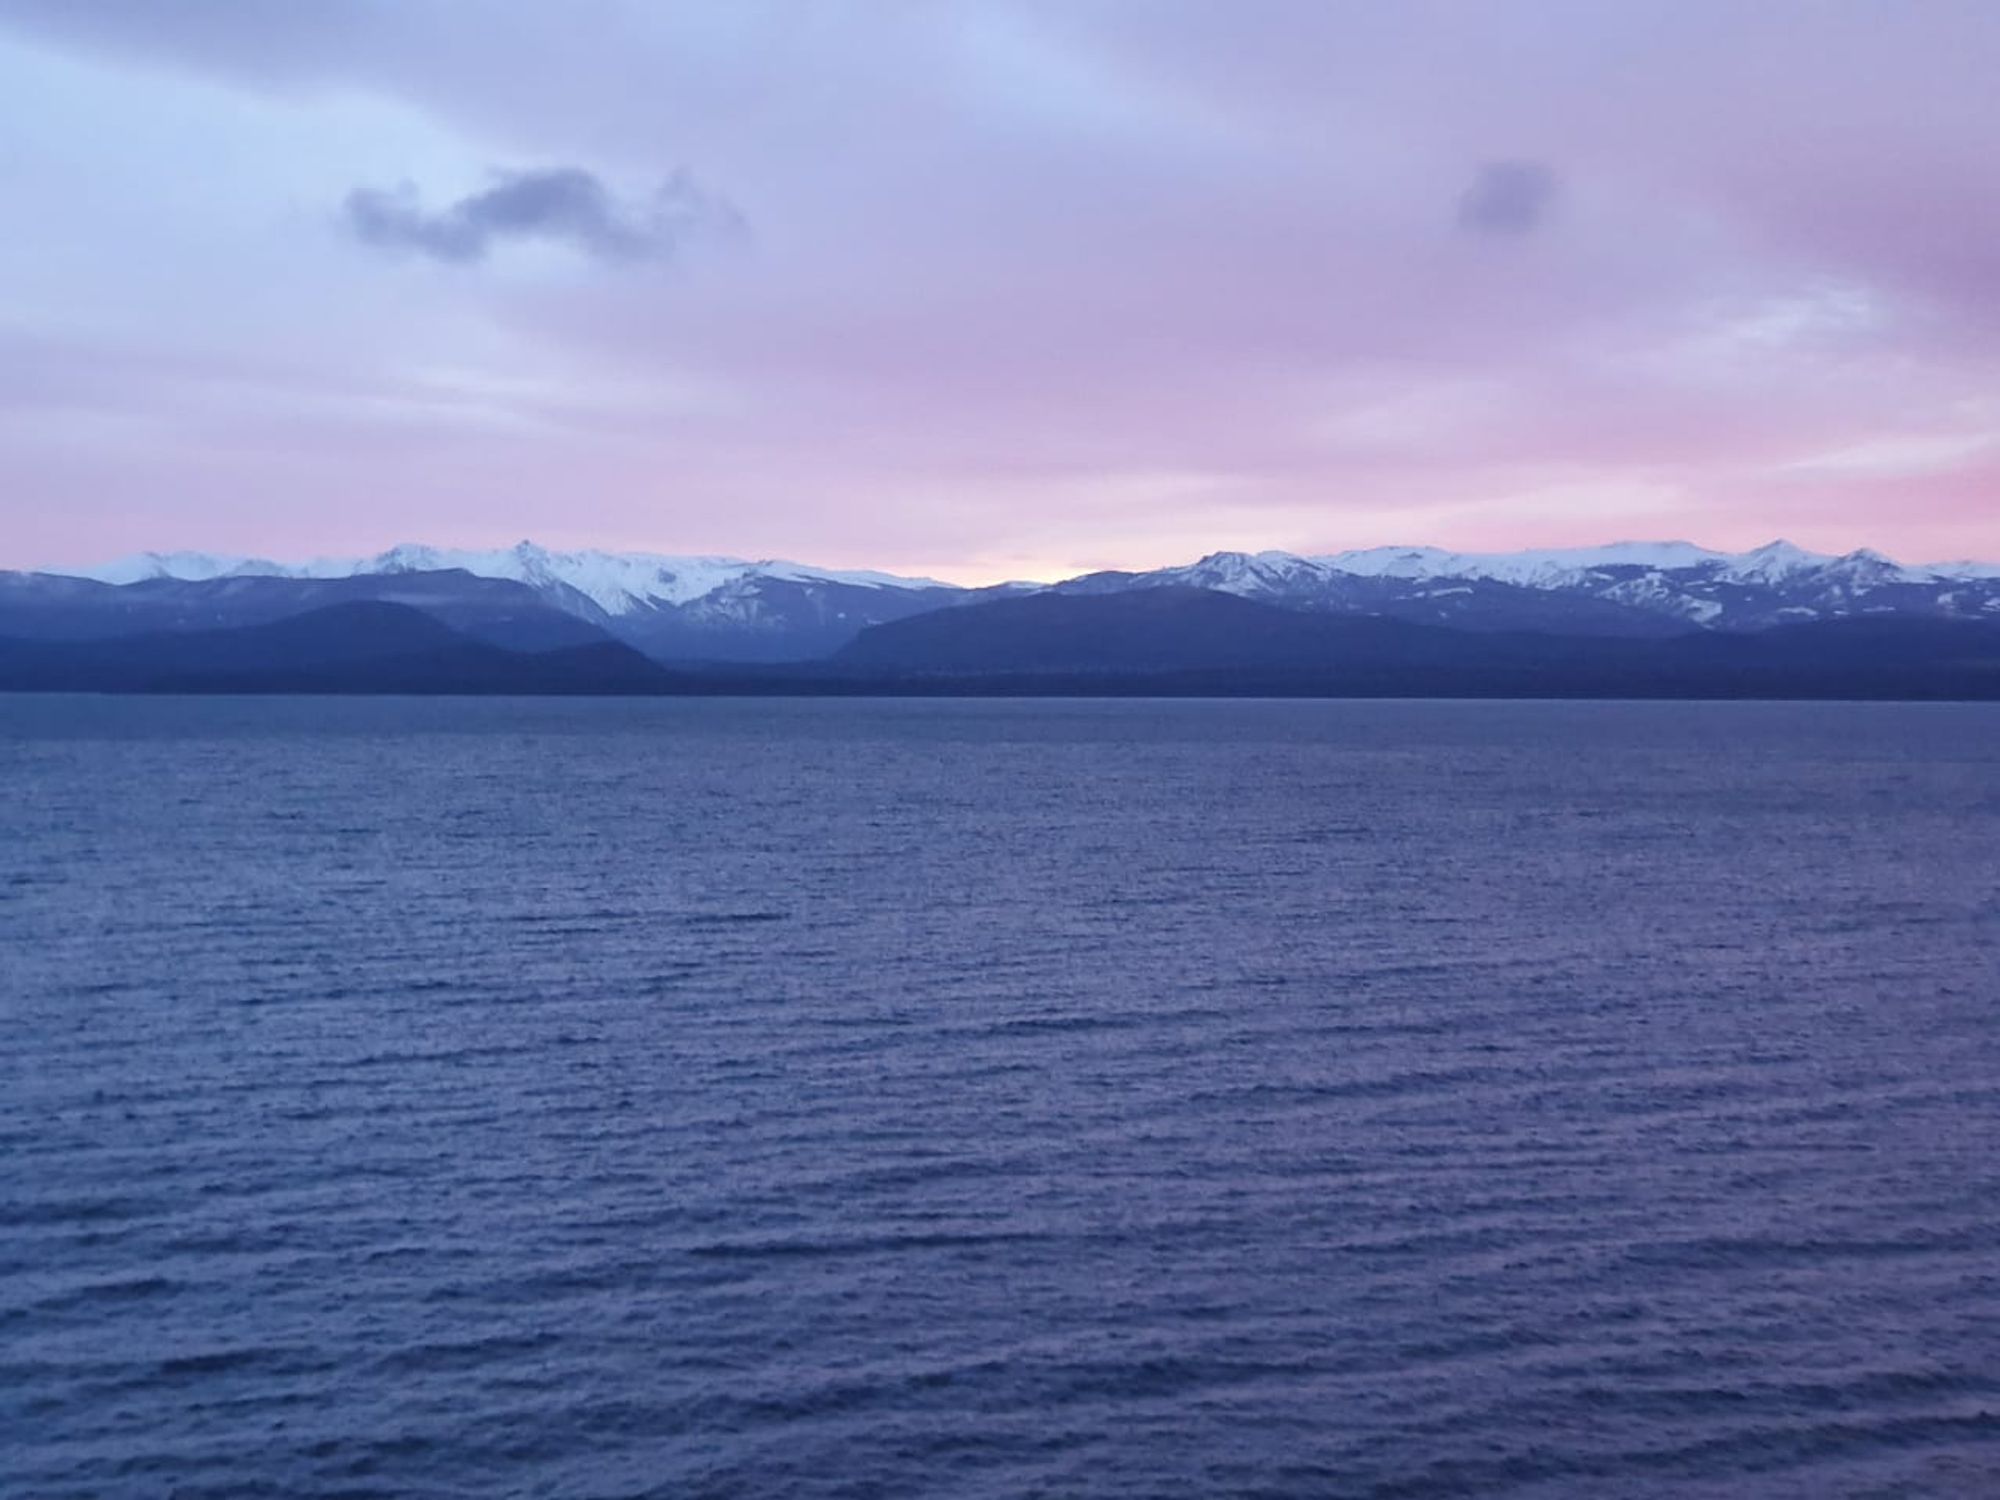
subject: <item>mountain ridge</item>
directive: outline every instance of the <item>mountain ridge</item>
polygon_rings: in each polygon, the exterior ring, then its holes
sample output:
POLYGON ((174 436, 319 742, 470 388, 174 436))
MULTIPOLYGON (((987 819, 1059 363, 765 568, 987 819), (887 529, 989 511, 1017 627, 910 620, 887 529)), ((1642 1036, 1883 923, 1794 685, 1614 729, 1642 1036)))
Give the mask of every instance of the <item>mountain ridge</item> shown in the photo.
POLYGON ((1467 554, 1433 547, 1382 547, 1321 554, 1219 551, 1172 567, 975 587, 883 572, 701 555, 553 551, 526 541, 508 549, 456 550, 406 543, 369 557, 284 562, 192 552, 146 553, 66 573, 0 574, 0 612, 38 588, 52 594, 55 579, 85 580, 116 590, 219 592, 255 579, 283 579, 297 586, 386 587, 394 581, 461 577, 519 589, 521 600, 596 628, 662 662, 778 663, 832 656, 869 628, 943 608, 1040 593, 1090 594, 1172 586, 1194 587, 1315 613, 1376 616, 1474 631, 1645 637, 1695 630, 1753 631, 1813 620, 1875 614, 2000 620, 2000 564, 1965 562, 1904 565, 1870 549, 1824 555, 1781 540, 1737 554, 1680 541, 1624 542, 1593 547, 1467 554))
POLYGON ((412 604, 369 598, 351 598, 285 616, 221 628, 146 631, 124 636, 50 640, 0 636, 0 690, 138 693, 653 693, 667 690, 671 674, 631 648, 606 636, 539 649, 514 649, 476 638, 412 604))
POLYGON ((685 605, 749 576, 844 583, 859 587, 957 588, 932 579, 870 571, 821 568, 780 559, 753 560, 715 555, 685 555, 597 550, 555 551, 525 540, 508 549, 455 549, 402 542, 366 558, 316 558, 297 563, 188 551, 138 553, 90 568, 34 570, 113 583, 130 583, 158 577, 200 582, 228 576, 272 576, 326 579, 371 574, 462 570, 481 577, 506 578, 536 586, 556 582, 574 590, 606 613, 620 613, 652 600, 685 605))
POLYGON ((1471 632, 1384 617, 1303 612, 1185 584, 1108 593, 1045 592, 939 611, 869 628, 828 664, 886 685, 942 684, 984 692, 1150 691, 1291 696, 1993 698, 2000 695, 2000 621, 1894 616, 1858 616, 1778 626, 1763 632, 1690 631, 1664 637, 1562 636, 1528 632, 1471 632))
MULTIPOLYGON (((782 559, 593 549, 555 550, 525 539, 509 548, 447 548, 405 541, 366 557, 318 557, 298 562, 191 550, 145 551, 82 567, 56 566, 11 570, 87 578, 116 585, 160 577, 193 581, 241 575, 329 578, 375 573, 461 569, 479 576, 533 581, 534 576, 555 575, 609 611, 648 597, 686 602, 746 575, 829 580, 865 586, 956 589, 970 592, 1007 587, 1052 587, 1069 580, 1019 580, 999 585, 969 585, 882 570, 830 568, 782 559), (667 588, 640 593, 662 574, 667 588)), ((1725 574, 1765 579, 1837 563, 1878 563, 1915 577, 2000 578, 2000 563, 1964 559, 1903 564, 1870 547, 1841 554, 1813 552, 1781 538, 1738 553, 1681 540, 1621 540, 1598 545, 1470 553, 1427 544, 1388 545, 1321 553, 1271 549, 1254 552, 1218 548, 1189 564, 1123 571, 1139 577, 1223 561, 1304 563, 1363 576, 1481 576, 1518 583, 1591 568, 1638 566, 1660 570, 1719 565, 1725 574)))

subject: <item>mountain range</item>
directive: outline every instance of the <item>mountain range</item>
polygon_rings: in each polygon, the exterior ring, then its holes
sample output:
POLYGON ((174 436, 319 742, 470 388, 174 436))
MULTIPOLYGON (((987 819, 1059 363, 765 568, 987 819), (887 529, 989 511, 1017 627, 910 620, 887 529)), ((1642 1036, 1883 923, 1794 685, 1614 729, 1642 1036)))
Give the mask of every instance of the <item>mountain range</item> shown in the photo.
POLYGON ((1672 541, 1498 555, 1389 547, 1322 555, 1216 552, 1184 566, 972 588, 894 574, 709 557, 550 551, 528 543, 495 552, 401 546, 373 557, 289 563, 191 553, 148 553, 92 568, 0 573, 0 687, 363 690, 376 676, 409 691, 581 691, 868 690, 871 683, 1036 682, 1064 691, 1111 677, 1173 680, 1192 692, 1259 684, 1270 691, 1756 692, 1988 697, 2000 650, 2000 566, 1969 562, 1904 566, 1870 550, 1829 557, 1779 542, 1735 555, 1672 541), (337 648, 343 630, 373 644, 364 659, 337 648))
MULTIPOLYGON (((977 593, 933 580, 874 572, 822 569, 781 561, 751 562, 730 558, 591 551, 555 552, 524 541, 514 548, 480 551, 401 545, 372 557, 287 563, 186 552, 141 554, 101 566, 68 570, 68 575, 109 586, 153 588, 158 597, 202 601, 217 597, 213 587, 251 579, 283 581, 303 598, 325 583, 380 590, 446 587, 447 574, 512 585, 545 608, 588 624, 662 661, 776 662, 820 657, 844 644, 869 625, 942 606, 977 593), (172 585, 210 586, 177 592, 172 585)), ((0 635, 6 632, 7 575, 0 574, 0 635)), ((371 597, 404 597, 375 591, 371 597)))
MULTIPOLYGON (((372 557, 287 563, 192 553, 147 553, 66 574, 113 587, 152 586, 161 603, 174 596, 166 583, 218 584, 249 579, 332 582, 373 579, 378 591, 423 575, 461 572, 486 581, 516 583, 557 612, 591 624, 661 661, 773 662, 811 659, 835 652, 867 627, 951 605, 1038 592, 1105 593, 1166 585, 1195 586, 1293 609, 1382 616, 1472 630, 1528 630, 1566 634, 1665 636, 1694 628, 1742 631, 1856 614, 1891 613, 1967 619, 2000 618, 2000 565, 1969 562, 1901 565, 1871 550, 1830 557, 1780 541, 1737 555, 1674 542, 1493 554, 1454 553, 1434 548, 1382 548, 1309 556, 1280 552, 1217 552, 1185 565, 1142 572, 1100 572, 1060 581, 970 588, 883 572, 823 569, 789 562, 544 549, 526 541, 508 550, 471 551, 404 545, 372 557)), ((23 598, 22 579, 52 575, 0 575, 0 598, 23 598)), ((191 602, 211 597, 206 591, 178 596, 191 602)))

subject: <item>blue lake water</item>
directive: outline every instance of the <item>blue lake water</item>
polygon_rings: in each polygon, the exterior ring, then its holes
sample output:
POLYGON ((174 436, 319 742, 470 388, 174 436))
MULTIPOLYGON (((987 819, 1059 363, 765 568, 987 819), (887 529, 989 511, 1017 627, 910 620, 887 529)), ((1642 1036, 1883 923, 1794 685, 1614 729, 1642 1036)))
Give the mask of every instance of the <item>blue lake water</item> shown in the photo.
POLYGON ((2000 708, 1971 706, 1159 702, 0 700, 0 1496, 29 1497, 1776 1496, 2000 1495, 2000 708))

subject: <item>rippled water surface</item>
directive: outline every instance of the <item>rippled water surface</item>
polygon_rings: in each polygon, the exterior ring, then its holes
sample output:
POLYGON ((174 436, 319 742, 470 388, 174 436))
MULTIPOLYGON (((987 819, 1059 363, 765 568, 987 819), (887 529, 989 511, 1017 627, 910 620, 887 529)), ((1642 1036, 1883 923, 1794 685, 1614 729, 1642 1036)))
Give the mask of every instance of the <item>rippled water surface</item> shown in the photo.
POLYGON ((2000 1495, 2000 711, 1982 707, 1345 703, 112 701, 0 699, 0 1493, 14 1497, 2000 1495))

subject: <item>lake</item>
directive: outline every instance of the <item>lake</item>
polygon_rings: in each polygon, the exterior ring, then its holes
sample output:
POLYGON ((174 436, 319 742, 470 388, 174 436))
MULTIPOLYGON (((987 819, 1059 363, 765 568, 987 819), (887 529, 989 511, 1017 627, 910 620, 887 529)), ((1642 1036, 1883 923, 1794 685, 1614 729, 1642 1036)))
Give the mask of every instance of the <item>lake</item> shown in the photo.
POLYGON ((0 699, 0 1494, 47 1497, 1708 1496, 2000 1494, 2000 706, 1372 702, 0 699))

